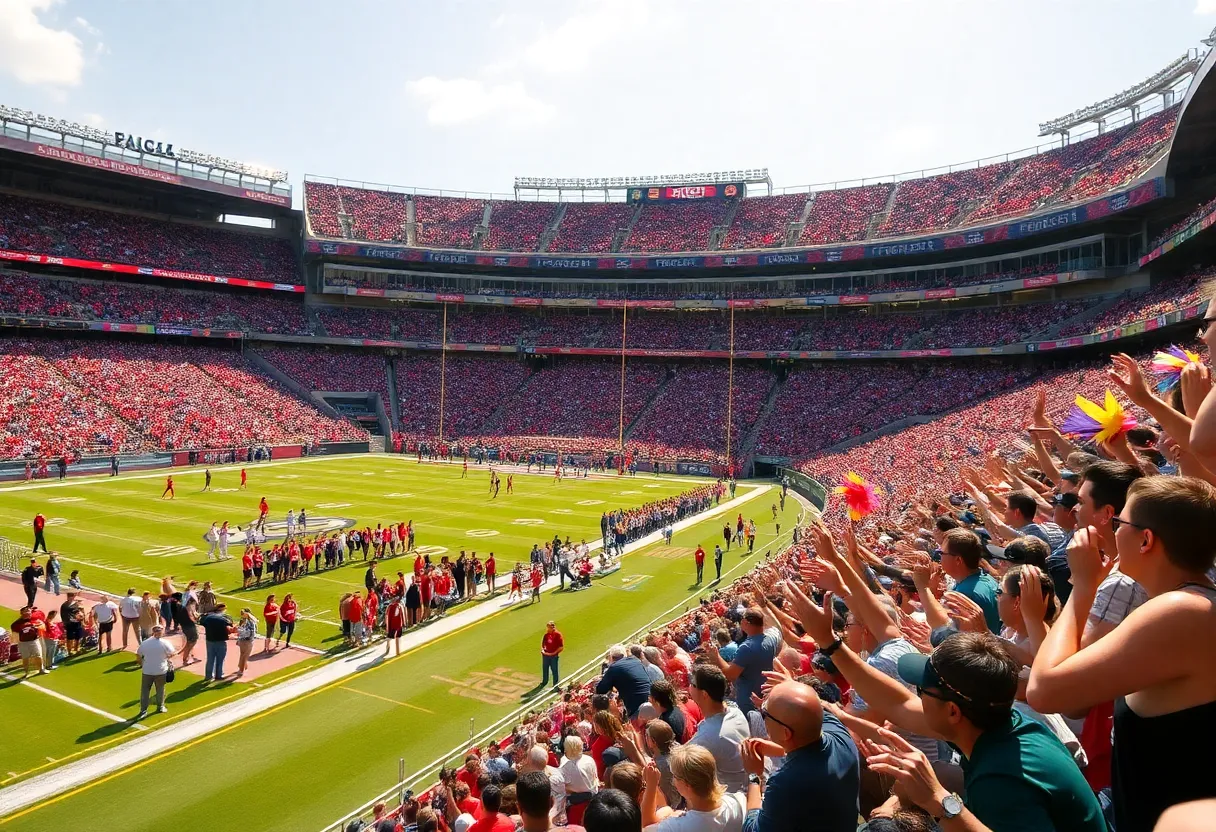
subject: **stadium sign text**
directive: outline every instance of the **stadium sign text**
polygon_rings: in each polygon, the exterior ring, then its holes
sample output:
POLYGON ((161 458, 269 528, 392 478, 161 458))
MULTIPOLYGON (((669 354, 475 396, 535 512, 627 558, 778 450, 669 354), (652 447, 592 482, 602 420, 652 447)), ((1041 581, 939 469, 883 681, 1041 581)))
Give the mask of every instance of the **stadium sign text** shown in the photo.
POLYGON ((114 131, 112 144, 128 150, 172 158, 177 158, 172 143, 166 144, 162 142, 137 136, 118 131, 114 131))

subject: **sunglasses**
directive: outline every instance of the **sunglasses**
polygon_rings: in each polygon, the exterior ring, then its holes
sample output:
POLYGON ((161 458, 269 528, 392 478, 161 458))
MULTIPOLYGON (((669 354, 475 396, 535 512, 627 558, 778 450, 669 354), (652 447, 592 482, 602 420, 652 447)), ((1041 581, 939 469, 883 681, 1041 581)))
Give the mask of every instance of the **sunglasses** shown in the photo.
POLYGON ((1137 524, 1117 516, 1115 516, 1110 519, 1111 530, 1116 533, 1124 525, 1143 530, 1151 530, 1149 527, 1137 524))
POLYGON ((790 725, 772 715, 764 706, 761 706, 759 710, 763 718, 771 720, 793 732, 795 731, 790 725))

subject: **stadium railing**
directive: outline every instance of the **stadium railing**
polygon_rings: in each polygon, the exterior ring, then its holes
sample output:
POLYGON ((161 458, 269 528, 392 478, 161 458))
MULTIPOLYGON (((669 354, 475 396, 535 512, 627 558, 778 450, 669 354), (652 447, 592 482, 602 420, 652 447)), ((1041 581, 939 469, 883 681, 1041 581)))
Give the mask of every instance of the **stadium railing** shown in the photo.
MULTIPOLYGON (((468 739, 412 774, 399 777, 398 782, 350 813, 323 828, 320 832, 343 832, 353 820, 362 819, 370 829, 373 807, 380 802, 387 803, 389 816, 396 814, 419 786, 425 785, 425 789, 414 796, 425 794, 438 782, 438 771, 454 762, 459 764, 470 749, 509 735, 501 733, 505 727, 517 722, 525 714, 551 707, 569 687, 584 687, 602 673, 601 667, 603 659, 602 655, 587 662, 567 677, 567 685, 559 692, 547 692, 524 703, 481 731, 475 731, 471 722, 468 739)), ((692 595, 660 613, 643 626, 611 643, 627 644, 635 641, 649 632, 675 622, 692 609, 692 595)), ((775 554, 779 557, 792 544, 794 531, 805 519, 807 509, 803 506, 793 527, 770 543, 759 559, 736 565, 735 570, 750 564, 749 569, 736 575, 727 586, 747 574, 775 554)), ((706 510, 712 513, 717 507, 706 510)), ((612 645, 604 644, 605 650, 612 645)))

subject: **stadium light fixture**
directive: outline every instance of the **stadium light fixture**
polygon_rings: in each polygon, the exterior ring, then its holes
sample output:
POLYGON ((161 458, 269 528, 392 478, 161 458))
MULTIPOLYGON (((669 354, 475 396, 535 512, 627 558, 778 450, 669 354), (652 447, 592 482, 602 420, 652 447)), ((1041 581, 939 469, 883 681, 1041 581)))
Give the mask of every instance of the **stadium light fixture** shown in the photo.
POLYGON ((584 177, 561 178, 547 177, 515 177, 514 186, 517 190, 616 190, 636 187, 651 187, 667 185, 698 185, 739 183, 758 184, 771 182, 767 168, 648 176, 584 177))
POLYGON ((1050 120, 1039 125, 1039 137, 1067 132, 1071 128, 1099 120, 1110 113, 1129 108, 1148 96, 1170 90, 1182 79, 1193 74, 1200 67, 1203 57, 1197 49, 1189 51, 1143 81, 1111 97, 1075 111, 1068 115, 1050 120))

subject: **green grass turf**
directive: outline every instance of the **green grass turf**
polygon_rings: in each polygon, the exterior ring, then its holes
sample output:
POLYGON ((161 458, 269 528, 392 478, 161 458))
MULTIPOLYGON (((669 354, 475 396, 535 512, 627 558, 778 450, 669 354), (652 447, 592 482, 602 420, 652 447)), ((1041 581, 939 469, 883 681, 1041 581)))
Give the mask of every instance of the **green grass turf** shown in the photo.
MULTIPOLYGON (((14 741, 0 745, 0 787, 89 752, 141 734, 127 722, 116 722, 8 679, 0 678, 0 688, 22 713, 39 714, 37 719, 17 723, 14 741)), ((139 666, 134 654, 118 651, 100 655, 94 650, 63 661, 49 675, 29 677, 34 684, 115 716, 130 720, 138 712, 139 666)), ((141 724, 152 730, 258 689, 252 686, 227 682, 212 686, 203 685, 195 674, 183 673, 166 691, 167 714, 150 713, 141 724)), ((259 687, 271 684, 285 677, 317 666, 323 660, 318 657, 258 678, 259 687)), ((6 624, 18 617, 17 611, 0 607, 0 620, 6 624)), ((20 676, 19 661, 5 670, 10 677, 20 676)))
MULTIPOLYGON (((141 765, 103 779, 0 823, 11 829, 64 828, 83 823, 134 794, 172 794, 173 799, 148 801, 124 822, 132 829, 195 828, 205 816, 209 828, 318 830, 396 782, 398 758, 405 757, 407 771, 416 771, 461 744, 472 719, 477 727, 489 725, 519 705, 519 693, 539 679, 539 640, 546 619, 555 618, 566 637, 563 673, 598 658, 608 646, 675 606, 678 613, 710 586, 695 587, 691 557, 665 558, 662 543, 625 558, 623 569, 583 593, 546 594, 540 604, 507 609, 454 634, 430 642, 402 657, 375 664, 361 673, 141 765), (470 686, 500 691, 488 701, 467 696, 470 686)), ((748 504, 760 525, 756 551, 750 558, 735 549, 726 559, 725 570, 736 575, 764 553, 775 538, 767 494, 748 504)), ((711 546, 720 538, 721 516, 676 534, 673 547, 711 546)), ((780 519, 786 535, 797 517, 797 504, 791 499, 780 519)))
MULTIPOLYGON (((515 494, 505 494, 505 476, 498 499, 489 499, 487 469, 472 466, 466 479, 458 466, 419 465, 407 456, 371 455, 249 467, 249 490, 238 492, 239 468, 215 469, 211 492, 203 493, 203 469, 175 472, 176 499, 162 501, 163 474, 138 474, 37 487, 0 487, 0 534, 28 546, 32 541, 31 519, 40 510, 48 519, 47 542, 64 559, 64 584, 71 569, 80 569, 84 585, 122 595, 130 587, 158 591, 161 577, 172 574, 180 588, 190 579, 210 580, 234 613, 247 603, 258 616, 270 587, 241 589, 240 546, 230 547, 231 562, 206 563, 204 534, 212 521, 228 520, 233 528, 256 517, 259 497, 267 496, 272 520, 283 520, 288 509, 306 507, 314 530, 324 517, 350 518, 363 525, 414 520, 418 547, 441 547, 454 558, 461 549, 495 553, 504 574, 515 560, 526 560, 532 544, 558 535, 590 540, 599 538, 599 517, 604 509, 633 506, 693 488, 696 480, 643 477, 553 481, 552 476, 515 475, 515 494), (495 533, 490 536, 469 536, 481 530, 495 533)), ((303 617, 297 625, 296 642, 324 650, 339 645, 337 605, 342 592, 363 589, 366 564, 360 561, 281 584, 274 589, 280 600, 285 592, 293 592, 303 617)), ((413 555, 384 561, 377 574, 390 577, 397 571, 412 572, 413 555)))

